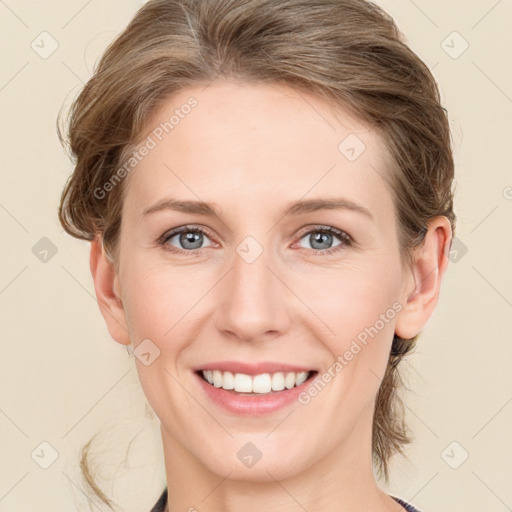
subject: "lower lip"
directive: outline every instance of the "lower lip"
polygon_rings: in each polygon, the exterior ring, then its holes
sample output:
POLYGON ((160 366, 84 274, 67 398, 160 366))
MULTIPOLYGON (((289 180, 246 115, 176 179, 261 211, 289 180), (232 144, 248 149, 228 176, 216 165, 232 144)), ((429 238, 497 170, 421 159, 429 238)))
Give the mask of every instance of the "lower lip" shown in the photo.
POLYGON ((290 405, 298 399, 298 395, 310 385, 314 379, 316 375, 311 376, 303 383, 290 389, 285 389, 278 392, 273 392, 266 394, 239 394, 216 387, 206 382, 199 374, 195 373, 194 374, 202 388, 210 399, 215 403, 232 413, 251 416, 269 414, 284 408, 290 405))

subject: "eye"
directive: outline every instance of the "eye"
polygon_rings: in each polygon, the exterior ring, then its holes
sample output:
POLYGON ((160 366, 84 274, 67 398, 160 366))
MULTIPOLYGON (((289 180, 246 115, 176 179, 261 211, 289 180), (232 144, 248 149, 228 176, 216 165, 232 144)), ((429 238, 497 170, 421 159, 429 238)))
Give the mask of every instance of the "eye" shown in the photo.
MULTIPOLYGON (((196 254, 205 247, 213 246, 213 243, 203 246, 204 241, 209 239, 208 231, 199 226, 191 225, 187 225, 165 232, 158 241, 159 244, 169 251, 180 254, 196 254)), ((304 240, 310 245, 304 249, 312 249, 314 255, 328 255, 342 250, 346 247, 352 245, 353 241, 351 237, 345 232, 337 229, 331 226, 318 226, 308 231, 303 231, 299 234, 300 238, 299 243, 304 240), (333 246, 331 245, 337 237, 339 243, 333 246)))
POLYGON ((306 240, 309 245, 308 249, 314 249, 314 255, 325 255, 334 253, 342 250, 347 246, 352 245, 353 241, 349 234, 330 226, 317 226, 316 228, 308 231, 306 233, 299 241, 306 240), (333 247, 332 244, 336 237, 340 242, 333 247))
MULTIPOLYGON (((207 237, 207 233, 202 227, 187 225, 164 233, 158 242, 167 249, 173 252, 180 253, 189 253, 203 248, 202 244, 207 237), (170 242, 175 239, 175 243, 170 242), (175 244, 178 244, 177 248, 175 244)), ((207 246, 213 245, 212 243, 207 246)))

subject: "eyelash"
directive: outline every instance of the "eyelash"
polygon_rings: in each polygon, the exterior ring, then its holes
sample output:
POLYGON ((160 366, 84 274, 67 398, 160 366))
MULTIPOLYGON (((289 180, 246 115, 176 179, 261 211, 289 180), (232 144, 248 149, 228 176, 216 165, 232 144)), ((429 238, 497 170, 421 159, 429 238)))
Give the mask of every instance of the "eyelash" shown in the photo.
MULTIPOLYGON (((301 231, 299 234, 299 241, 307 235, 314 233, 326 233, 336 236, 342 243, 330 249, 318 250, 311 249, 315 256, 324 256, 339 252, 344 248, 353 245, 353 238, 345 232, 337 229, 331 226, 317 226, 307 231, 301 231)), ((166 243, 175 236, 185 232, 197 232, 212 238, 207 230, 199 226, 193 225, 187 225, 165 232, 156 242, 165 249, 177 254, 200 255, 201 249, 185 250, 179 249, 166 243)))

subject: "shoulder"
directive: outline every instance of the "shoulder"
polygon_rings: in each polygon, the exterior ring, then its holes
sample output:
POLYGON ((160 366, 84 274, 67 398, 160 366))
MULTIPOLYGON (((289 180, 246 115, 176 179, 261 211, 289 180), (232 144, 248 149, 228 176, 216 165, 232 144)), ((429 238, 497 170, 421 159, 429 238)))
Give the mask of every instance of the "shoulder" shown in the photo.
POLYGON ((407 512, 420 512, 420 511, 411 505, 407 503, 399 498, 392 496, 391 497, 401 505, 404 507, 407 512))

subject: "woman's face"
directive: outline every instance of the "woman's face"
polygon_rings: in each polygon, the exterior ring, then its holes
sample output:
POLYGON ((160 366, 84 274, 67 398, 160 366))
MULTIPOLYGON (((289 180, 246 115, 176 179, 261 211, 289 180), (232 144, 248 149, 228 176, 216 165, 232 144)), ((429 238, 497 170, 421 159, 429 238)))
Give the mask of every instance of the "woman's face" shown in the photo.
MULTIPOLYGON (((143 390, 160 420, 165 448, 183 454, 217 474, 239 480, 285 478, 317 463, 343 457, 355 465, 369 462, 374 401, 384 374, 399 313, 414 284, 401 264, 393 199, 383 177, 387 172, 383 146, 376 133, 341 111, 336 118, 328 105, 318 98, 283 86, 218 83, 209 86, 185 89, 166 99, 147 124, 146 154, 127 178, 120 239, 120 268, 114 287, 122 299, 123 313, 143 390), (273 368, 245 368, 246 373, 277 373, 287 365, 319 372, 301 386, 300 395, 292 390, 263 395, 264 404, 254 405, 255 395, 238 395, 203 382, 196 369, 230 368, 227 363, 275 363, 273 368), (172 208, 171 202, 188 203, 188 211, 172 208), (325 201, 339 201, 338 207, 318 208, 325 201), (208 202, 215 215, 196 205, 208 202), (181 235, 170 231, 188 226, 181 235)), ((264 387, 268 377, 257 377, 264 387)))

